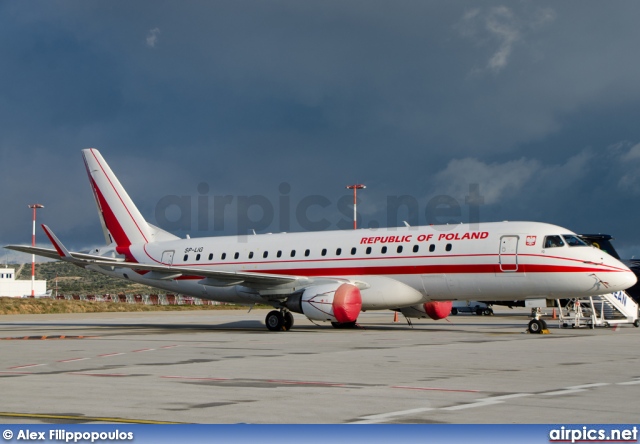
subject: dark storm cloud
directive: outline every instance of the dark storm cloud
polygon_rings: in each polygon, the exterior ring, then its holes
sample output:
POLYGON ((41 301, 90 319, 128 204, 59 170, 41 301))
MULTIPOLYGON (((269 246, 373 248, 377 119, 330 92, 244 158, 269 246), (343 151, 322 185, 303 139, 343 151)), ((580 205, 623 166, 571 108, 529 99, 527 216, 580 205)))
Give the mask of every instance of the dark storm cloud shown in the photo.
MULTIPOLYGON (((77 249, 102 239, 79 151, 90 146, 99 148, 146 217, 154 223, 157 204, 166 195, 198 197, 198 183, 208 183, 208 195, 264 195, 277 206, 282 182, 290 183, 292 204, 317 193, 333 202, 321 215, 335 223, 345 217, 336 207, 347 183, 366 182, 361 208, 363 222, 387 225, 387 196, 410 194, 420 201, 420 223, 427 223, 424 208, 433 196, 446 193, 463 200, 470 183, 478 183, 485 200, 481 218, 549 220, 577 230, 612 231, 630 252, 640 240, 633 227, 638 186, 632 147, 639 142, 640 63, 635 54, 640 31, 635 22, 640 6, 634 3, 562 2, 390 2, 369 1, 277 2, 57 2, 3 3, 0 7, 0 154, 0 184, 5 191, 0 203, 7 213, 0 228, 1 243, 29 241, 27 202, 41 201, 47 205, 41 217, 77 249)), ((230 209, 224 232, 233 233, 238 214, 230 209)), ((194 226, 190 234, 208 234, 194 226)), ((294 220, 289 230, 303 229, 294 220)), ((268 231, 280 228, 276 219, 268 231)))

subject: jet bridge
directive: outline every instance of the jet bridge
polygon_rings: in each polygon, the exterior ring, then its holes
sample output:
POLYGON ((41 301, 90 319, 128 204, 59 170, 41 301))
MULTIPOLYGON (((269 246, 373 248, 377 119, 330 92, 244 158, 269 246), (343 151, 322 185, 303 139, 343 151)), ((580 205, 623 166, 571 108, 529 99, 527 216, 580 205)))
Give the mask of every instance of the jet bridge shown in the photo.
POLYGON ((587 327, 591 328, 616 326, 622 324, 632 324, 636 327, 640 327, 639 310, 639 305, 624 291, 586 298, 572 299, 562 308, 560 304, 560 300, 556 300, 559 308, 559 314, 558 318, 560 327, 566 328, 570 327, 572 328, 587 327))

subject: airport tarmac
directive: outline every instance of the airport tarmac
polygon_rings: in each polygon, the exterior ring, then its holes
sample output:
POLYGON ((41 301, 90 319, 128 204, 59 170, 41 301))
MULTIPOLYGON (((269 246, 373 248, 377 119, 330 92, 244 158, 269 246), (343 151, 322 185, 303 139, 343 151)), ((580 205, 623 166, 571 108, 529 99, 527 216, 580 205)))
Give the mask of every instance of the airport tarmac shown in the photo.
POLYGON ((362 329, 334 330, 328 323, 317 326, 296 313, 293 331, 273 333, 264 328, 265 310, 77 314, 0 316, 0 423, 81 423, 110 422, 249 423, 636 423, 640 409, 640 360, 638 353, 640 330, 631 326, 594 329, 559 329, 555 321, 549 321, 551 335, 525 334, 528 311, 496 307, 496 316, 457 315, 441 321, 414 320, 413 329, 402 319, 394 324, 392 312, 363 313, 359 319, 362 329))

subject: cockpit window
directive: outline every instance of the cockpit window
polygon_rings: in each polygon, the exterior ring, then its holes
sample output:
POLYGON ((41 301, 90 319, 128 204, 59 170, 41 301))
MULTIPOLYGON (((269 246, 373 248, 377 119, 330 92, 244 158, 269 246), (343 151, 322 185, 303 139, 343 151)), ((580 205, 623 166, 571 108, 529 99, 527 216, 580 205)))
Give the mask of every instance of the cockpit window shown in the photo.
POLYGON ((544 244, 544 248, 549 248, 560 247, 564 246, 564 241, 563 241, 561 236, 557 235, 553 235, 555 236, 546 236, 545 239, 544 244))
POLYGON ((607 253, 617 259, 621 259, 620 258, 615 249, 608 240, 604 239, 595 241, 597 240, 586 239, 585 241, 595 247, 607 253))
POLYGON ((573 235, 566 235, 566 234, 562 236, 566 242, 570 247, 581 246, 589 246, 588 244, 577 236, 573 235))

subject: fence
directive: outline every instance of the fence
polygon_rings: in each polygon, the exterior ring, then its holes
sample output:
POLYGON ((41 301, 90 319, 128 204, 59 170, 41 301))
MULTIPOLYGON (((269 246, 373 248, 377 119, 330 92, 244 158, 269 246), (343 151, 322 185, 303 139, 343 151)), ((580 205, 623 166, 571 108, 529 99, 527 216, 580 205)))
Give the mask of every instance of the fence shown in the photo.
POLYGON ((71 295, 62 295, 52 296, 52 298, 62 300, 73 300, 101 302, 120 303, 138 304, 145 305, 220 305, 220 303, 215 301, 205 300, 198 298, 187 296, 172 294, 156 294, 142 295, 138 294, 98 295, 82 295, 75 294, 71 295))

